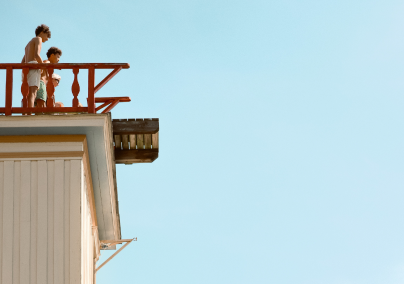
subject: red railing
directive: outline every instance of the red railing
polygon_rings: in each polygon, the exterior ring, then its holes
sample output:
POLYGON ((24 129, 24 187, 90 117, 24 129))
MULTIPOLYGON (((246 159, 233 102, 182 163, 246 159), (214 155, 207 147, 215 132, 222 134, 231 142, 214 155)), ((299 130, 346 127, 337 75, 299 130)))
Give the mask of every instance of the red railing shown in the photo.
POLYGON ((61 112, 65 113, 72 112, 80 112, 95 113, 105 107, 102 113, 108 112, 120 102, 130 102, 130 97, 108 97, 96 98, 95 94, 111 79, 121 70, 130 68, 129 64, 125 63, 66 63, 50 64, 44 63, 40 64, 24 63, 5 63, 0 65, 0 69, 6 69, 6 84, 5 107, 0 107, 0 113, 5 113, 5 115, 10 115, 13 113, 38 113, 61 112), (74 79, 72 85, 72 95, 73 93, 72 107, 54 107, 54 94, 55 88, 51 79, 46 85, 47 97, 46 108, 28 107, 28 94, 29 90, 27 76, 29 69, 47 69, 49 78, 51 78, 55 69, 72 69, 74 75, 74 79), (23 78, 21 89, 22 97, 22 107, 12 107, 13 85, 13 70, 22 68, 23 78), (88 88, 87 107, 79 107, 78 96, 80 92, 80 86, 77 77, 80 69, 88 69, 88 88), (95 69, 113 69, 111 73, 104 78, 99 84, 95 86, 95 69), (97 108, 96 103, 104 103, 97 108))

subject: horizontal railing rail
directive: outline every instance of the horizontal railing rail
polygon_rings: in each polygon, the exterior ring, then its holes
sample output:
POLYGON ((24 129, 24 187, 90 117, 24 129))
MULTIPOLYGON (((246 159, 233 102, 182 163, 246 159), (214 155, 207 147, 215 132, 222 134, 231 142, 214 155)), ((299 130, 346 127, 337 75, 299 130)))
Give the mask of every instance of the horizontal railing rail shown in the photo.
POLYGON ((129 63, 59 63, 55 64, 45 63, 38 64, 34 63, 0 63, 0 69, 6 69, 6 84, 5 107, 0 107, 0 112, 10 116, 14 113, 44 113, 61 112, 65 113, 72 112, 82 112, 95 113, 105 107, 103 113, 110 111, 115 106, 120 102, 130 102, 130 97, 117 97, 95 98, 95 94, 110 80, 121 70, 130 68, 129 63), (71 69, 74 75, 74 79, 72 85, 72 95, 73 93, 72 107, 54 107, 54 95, 55 89, 52 80, 48 80, 46 87, 47 95, 46 107, 42 108, 28 107, 28 97, 29 89, 27 76, 30 69, 46 69, 48 73, 48 78, 52 78, 55 69, 59 70, 64 69, 71 69), (22 107, 12 107, 13 87, 13 70, 22 69, 23 78, 21 87, 22 101, 22 107), (80 87, 77 76, 80 69, 88 69, 88 88, 87 107, 79 107, 78 95, 80 92, 80 87), (99 84, 95 85, 95 69, 113 69, 99 84), (96 108, 96 103, 104 103, 100 106, 96 108))

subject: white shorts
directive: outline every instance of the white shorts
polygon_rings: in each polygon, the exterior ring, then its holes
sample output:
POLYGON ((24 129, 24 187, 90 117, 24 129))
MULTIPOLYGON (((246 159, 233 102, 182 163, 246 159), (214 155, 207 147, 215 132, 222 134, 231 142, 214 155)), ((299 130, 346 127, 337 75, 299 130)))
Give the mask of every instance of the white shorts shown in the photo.
MULTIPOLYGON (((30 69, 28 73, 27 80, 28 78, 28 86, 35 86, 39 88, 40 84, 41 74, 41 69, 30 69)), ((27 63, 37 63, 37 61, 31 61, 27 63)), ((22 74, 22 81, 23 79, 23 72, 22 74)))

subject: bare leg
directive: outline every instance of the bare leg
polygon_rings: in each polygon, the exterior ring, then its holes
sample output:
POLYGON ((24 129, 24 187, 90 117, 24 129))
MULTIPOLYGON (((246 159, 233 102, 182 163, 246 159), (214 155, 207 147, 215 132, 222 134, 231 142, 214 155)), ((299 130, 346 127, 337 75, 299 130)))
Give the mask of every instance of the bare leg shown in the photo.
POLYGON ((34 104, 38 88, 39 87, 34 86, 30 86, 29 88, 28 99, 28 107, 34 107, 34 104))
POLYGON ((46 107, 45 102, 44 100, 38 99, 37 100, 37 107, 40 108, 45 108, 46 107))

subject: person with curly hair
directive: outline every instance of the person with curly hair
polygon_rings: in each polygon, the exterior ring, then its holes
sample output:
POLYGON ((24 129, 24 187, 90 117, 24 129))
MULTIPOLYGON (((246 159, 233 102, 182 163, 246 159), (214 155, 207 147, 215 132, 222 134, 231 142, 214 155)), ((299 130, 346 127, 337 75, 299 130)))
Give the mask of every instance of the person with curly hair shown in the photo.
MULTIPOLYGON (((46 107, 47 94, 46 87, 49 77, 47 71, 43 70, 41 74, 40 83, 40 85, 36 95, 35 103, 37 107, 46 107)), ((59 62, 62 52, 59 48, 55 47, 50 47, 46 54, 48 58, 46 58, 48 59, 43 61, 43 63, 50 63, 54 64, 59 62)))
MULTIPOLYGON (((36 36, 29 41, 25 48, 25 53, 21 63, 43 63, 42 59, 40 55, 41 50, 42 46, 42 43, 46 42, 51 37, 51 33, 49 27, 43 24, 36 28, 35 33, 36 36)), ((30 69, 27 77, 28 81, 29 90, 28 97, 28 107, 33 107, 38 89, 40 87, 41 69, 30 69)))

